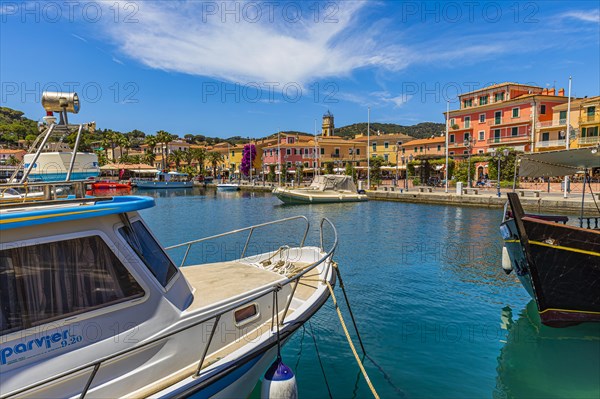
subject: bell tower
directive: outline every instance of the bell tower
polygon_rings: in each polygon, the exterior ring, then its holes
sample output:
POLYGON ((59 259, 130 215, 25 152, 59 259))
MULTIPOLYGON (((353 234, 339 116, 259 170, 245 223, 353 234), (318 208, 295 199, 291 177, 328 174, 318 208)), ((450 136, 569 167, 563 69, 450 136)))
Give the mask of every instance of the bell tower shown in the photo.
POLYGON ((331 114, 329 110, 328 110, 326 114, 323 115, 322 130, 322 137, 330 137, 334 135, 334 118, 333 114, 331 114))

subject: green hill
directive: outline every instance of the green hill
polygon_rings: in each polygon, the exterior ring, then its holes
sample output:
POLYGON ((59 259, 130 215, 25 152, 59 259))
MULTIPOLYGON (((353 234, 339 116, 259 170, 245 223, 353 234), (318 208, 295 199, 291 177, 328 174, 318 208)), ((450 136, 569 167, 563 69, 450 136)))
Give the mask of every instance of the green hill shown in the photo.
MULTIPOLYGON (((379 131, 386 134, 397 133, 402 133, 417 138, 425 138, 440 134, 445 131, 445 126, 443 123, 423 122, 415 125, 409 126, 387 123, 370 123, 371 134, 372 133, 379 131)), ((364 135, 367 131, 367 123, 358 123, 334 129, 335 130, 335 135, 350 138, 362 133, 364 135)))
POLYGON ((4 107, 0 107, 0 143, 11 144, 16 144, 21 139, 25 139, 29 136, 37 136, 38 132, 37 127, 37 122, 23 116, 23 112, 4 107))

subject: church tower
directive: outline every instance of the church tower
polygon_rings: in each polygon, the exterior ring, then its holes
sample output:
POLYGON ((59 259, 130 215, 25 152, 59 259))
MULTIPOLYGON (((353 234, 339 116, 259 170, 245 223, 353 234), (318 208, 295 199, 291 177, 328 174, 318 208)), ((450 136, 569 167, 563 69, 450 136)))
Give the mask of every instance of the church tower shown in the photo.
POLYGON ((326 114, 323 115, 322 130, 322 137, 330 137, 334 135, 334 116, 330 113, 329 109, 326 114))

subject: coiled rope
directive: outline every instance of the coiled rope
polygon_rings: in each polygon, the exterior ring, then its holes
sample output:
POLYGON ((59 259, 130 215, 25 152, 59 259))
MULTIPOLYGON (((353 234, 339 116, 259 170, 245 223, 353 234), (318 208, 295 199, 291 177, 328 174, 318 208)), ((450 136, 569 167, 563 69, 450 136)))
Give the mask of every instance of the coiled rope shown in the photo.
POLYGON ((357 352, 345 323, 344 319, 335 296, 333 288, 329 282, 330 281, 325 281, 329 290, 342 327, 346 336, 347 340, 355 358, 362 373, 375 399, 379 399, 379 396, 374 387, 357 352))

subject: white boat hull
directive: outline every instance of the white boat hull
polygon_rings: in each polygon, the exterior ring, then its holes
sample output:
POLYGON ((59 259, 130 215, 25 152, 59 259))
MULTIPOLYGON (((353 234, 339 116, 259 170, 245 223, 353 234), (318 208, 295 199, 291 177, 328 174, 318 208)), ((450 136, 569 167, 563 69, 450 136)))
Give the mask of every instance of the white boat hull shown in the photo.
POLYGON ((320 192, 300 189, 294 190, 276 188, 273 192, 281 201, 287 204, 308 204, 329 203, 358 202, 367 201, 368 197, 364 194, 345 192, 334 192, 336 191, 320 192))
MULTIPOLYGON (((72 153, 64 152, 46 152, 40 154, 33 166, 28 178, 45 181, 65 181, 70 165, 72 153)), ((90 177, 99 177, 100 171, 97 154, 78 152, 76 156, 73 170, 71 176, 71 180, 84 180, 90 177)), ((26 154, 24 157, 24 169, 27 170, 33 161, 35 154, 26 154)))
POLYGON ((161 181, 144 181, 140 180, 136 182, 137 189, 168 189, 189 188, 193 188, 193 182, 189 181, 183 182, 179 182, 167 181, 169 182, 161 181))
POLYGON ((217 189, 220 191, 236 191, 240 190, 240 186, 237 184, 232 184, 222 183, 224 184, 219 184, 217 185, 217 189))

